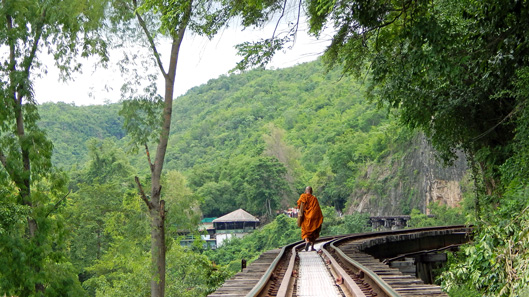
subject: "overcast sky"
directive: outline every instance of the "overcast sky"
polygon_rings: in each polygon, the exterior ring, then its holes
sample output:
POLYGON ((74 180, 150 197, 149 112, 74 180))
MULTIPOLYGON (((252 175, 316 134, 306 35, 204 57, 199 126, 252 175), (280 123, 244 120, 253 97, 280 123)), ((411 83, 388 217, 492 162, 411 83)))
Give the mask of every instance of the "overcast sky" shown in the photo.
MULTIPOLYGON (((177 71, 177 76, 175 88, 175 98, 183 94, 191 88, 205 83, 209 80, 227 74, 229 70, 234 68, 240 57, 236 55, 234 45, 247 41, 271 37, 273 29, 269 28, 257 30, 246 30, 241 32, 240 28, 234 27, 225 30, 211 41, 197 36, 186 35, 182 45, 177 71)), ((76 73, 73 81, 63 82, 59 81, 58 71, 53 66, 49 57, 50 64, 47 68, 47 74, 35 80, 34 87, 37 103, 50 102, 59 102, 74 103, 78 105, 89 105, 119 102, 120 96, 120 88, 124 81, 122 75, 116 67, 109 67, 109 69, 96 68, 93 62, 83 61, 82 74, 76 73)), ((268 68, 280 68, 293 66, 305 62, 314 60, 323 53, 324 49, 330 42, 330 37, 324 35, 318 40, 307 35, 303 27, 298 33, 296 43, 292 49, 277 53, 268 68)), ((167 54, 171 44, 160 44, 160 51, 167 54)), ((111 62, 121 58, 117 52, 111 52, 111 62)), ((164 90, 160 82, 158 89, 164 90)), ((40 58, 45 62, 47 58, 40 58)))

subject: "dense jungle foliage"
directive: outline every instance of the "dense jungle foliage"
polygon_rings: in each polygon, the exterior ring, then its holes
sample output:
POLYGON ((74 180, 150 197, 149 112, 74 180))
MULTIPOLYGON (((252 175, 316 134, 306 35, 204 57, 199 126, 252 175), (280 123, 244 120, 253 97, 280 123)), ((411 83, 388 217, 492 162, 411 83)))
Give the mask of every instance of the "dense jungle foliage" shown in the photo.
MULTIPOLYGON (((252 261, 262 252, 299 239, 299 231, 294 220, 281 215, 274 220, 276 210, 292 207, 306 184, 312 184, 323 206, 325 218, 322 235, 368 231, 366 221, 368 214, 339 215, 367 164, 384 163, 385 158, 402 156, 414 134, 397 126, 396 120, 363 98, 363 86, 352 78, 341 77, 339 70, 325 73, 320 62, 316 61, 287 69, 273 70, 255 70, 239 75, 223 76, 191 90, 177 100, 173 119, 175 123, 166 162, 169 169, 164 178, 164 198, 168 211, 168 236, 174 240, 169 243, 168 257, 186 257, 195 261, 184 265, 197 265, 196 274, 189 274, 189 280, 194 279, 197 289, 188 296, 202 295, 216 287, 225 277, 238 270, 242 258, 252 261), (244 239, 235 239, 220 249, 200 255, 201 243, 186 252, 175 243, 182 230, 195 230, 200 218, 222 215, 241 207, 271 223, 244 239), (206 259, 217 264, 208 264, 206 259)), ((143 151, 134 152, 122 128, 123 119, 119 115, 120 104, 101 106, 76 106, 64 103, 39 105, 41 117, 39 124, 48 134, 55 146, 54 164, 70 172, 68 205, 65 211, 66 228, 70 233, 68 244, 72 262, 88 294, 94 296, 117 296, 125 294, 146 295, 148 278, 144 271, 148 258, 148 221, 132 177, 142 171, 143 151), (126 283, 135 283, 137 287, 127 287, 126 283)), ((180 280, 179 273, 184 270, 179 262, 169 265, 172 292, 186 286, 186 280, 180 280)))
MULTIPOLYGON (((452 296, 522 296, 528 292, 529 264, 528 184, 529 180, 529 112, 527 106, 529 79, 529 2, 524 0, 354 1, 296 1, 292 11, 306 11, 310 33, 319 36, 325 28, 334 27, 332 41, 322 59, 326 66, 340 66, 326 74, 319 63, 309 63, 290 69, 267 71, 258 69, 239 75, 222 76, 174 101, 171 134, 162 178, 154 177, 138 140, 154 139, 162 104, 155 88, 146 87, 144 100, 135 101, 140 84, 125 86, 123 106, 77 107, 67 104, 37 104, 32 77, 45 74, 54 63, 66 79, 83 66, 76 57, 98 56, 100 64, 116 63, 132 79, 143 72, 127 61, 110 61, 107 47, 145 44, 155 49, 159 35, 180 42, 185 28, 213 37, 230 18, 239 15, 243 27, 263 25, 283 11, 285 1, 223 1, 208 6, 204 1, 187 1, 135 0, 9 0, 0 2, 0 38, 2 54, 0 78, 0 295, 18 296, 149 296, 149 284, 157 283, 150 257, 151 246, 149 217, 162 216, 146 210, 148 204, 139 199, 134 177, 138 175, 145 186, 163 184, 163 193, 155 186, 150 195, 167 201, 167 242, 162 245, 167 254, 167 296, 203 296, 223 282, 235 260, 227 255, 240 253, 252 259, 262 249, 285 243, 294 234, 291 221, 281 215, 275 219, 275 210, 293 205, 303 185, 312 184, 330 219, 326 233, 361 229, 362 217, 333 215, 347 205, 350 195, 364 183, 360 178, 372 165, 384 165, 384 158, 401 159, 415 134, 404 126, 422 131, 448 163, 461 150, 469 160, 476 195, 469 195, 463 211, 476 227, 475 240, 454 257, 439 281, 452 296), (200 253, 200 241, 193 250, 179 247, 178 234, 194 227, 201 216, 216 216, 240 206, 271 223, 247 239, 225 246, 228 252, 200 253), (48 64, 39 59, 44 52, 53 53, 53 63, 48 64), (278 238, 276 228, 291 230, 278 238), (138 37, 151 29, 156 33, 138 37)), ((237 69, 267 64, 274 52, 291 45, 301 18, 287 21, 292 30, 254 43, 248 42, 238 46, 243 58, 237 69)), ((420 214, 409 203, 402 206, 403 212, 410 212, 418 226, 438 223, 420 214)), ((464 216, 460 211, 431 206, 449 220, 464 216)), ((169 82, 174 84, 156 52, 151 57, 169 82)), ((155 82, 155 75, 146 72, 147 82, 155 82)), ((380 182, 370 185, 383 194, 380 182)), ((153 65, 146 60, 135 65, 153 65)))
MULTIPOLYGON (((524 0, 505 1, 501 0, 379 1, 339 1, 319 0, 303 2, 308 15, 309 31, 319 37, 329 25, 334 29, 332 41, 322 57, 328 67, 341 65, 345 73, 360 77, 367 71, 371 74, 369 93, 376 102, 389 105, 396 109, 401 123, 424 132, 444 159, 450 162, 458 150, 463 150, 469 161, 477 194, 473 200, 470 220, 476 224, 476 240, 468 246, 453 260, 453 264, 441 279, 444 287, 454 296, 527 296, 529 272, 527 258, 529 247, 529 230, 527 225, 528 153, 528 127, 527 106, 528 94, 529 41, 527 33, 529 26, 529 2, 524 0)), ((274 52, 290 45, 294 36, 287 34, 270 39, 246 43, 238 48, 244 59, 238 65, 242 70, 254 64, 264 65, 274 52)), ((277 11, 278 1, 261 1, 266 11, 277 11)), ((298 23, 291 21, 291 25, 294 31, 298 23)))
MULTIPOLYGON (((224 76, 192 89, 185 95, 177 99, 174 109, 173 127, 166 159, 166 169, 182 172, 193 192, 201 198, 201 209, 205 217, 218 216, 241 207, 256 215, 262 216, 281 207, 294 206, 299 192, 308 184, 312 184, 323 203, 342 211, 356 185, 357 177, 370 162, 376 162, 391 154, 395 158, 402 155, 414 134, 398 126, 395 118, 387 116, 387 110, 379 110, 364 98, 362 84, 351 78, 342 77, 338 69, 325 74, 319 61, 290 68, 270 71, 255 70, 239 75, 224 76)), ((55 104, 47 103, 40 106, 41 117, 40 126, 47 131, 55 146, 54 163, 60 167, 70 169, 88 158, 86 142, 89 138, 113 138, 117 145, 128 151, 128 140, 119 124, 124 121, 116 112, 120 105, 109 105, 107 110, 100 106, 74 106, 62 103, 55 104), (77 133, 83 135, 77 139, 70 136, 77 133)), ((142 149, 128 157, 134 168, 146 175, 144 153, 142 149)))

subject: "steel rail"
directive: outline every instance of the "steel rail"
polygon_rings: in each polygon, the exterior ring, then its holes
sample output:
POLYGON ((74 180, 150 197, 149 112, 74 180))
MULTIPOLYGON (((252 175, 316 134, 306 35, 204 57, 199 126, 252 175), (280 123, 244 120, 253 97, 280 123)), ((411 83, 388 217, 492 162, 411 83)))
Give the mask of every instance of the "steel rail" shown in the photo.
MULTIPOLYGON (((441 230, 458 229, 466 228, 469 226, 461 225, 455 226, 429 227, 424 228, 408 229, 363 233, 351 235, 346 235, 320 238, 317 242, 333 240, 330 245, 333 249, 337 253, 347 262, 356 267, 371 279, 389 296, 396 297, 401 295, 396 292, 382 279, 375 273, 363 265, 344 254, 335 244, 348 240, 356 240, 410 233, 441 230)), ((287 292, 292 273, 295 260, 295 247, 304 243, 304 241, 299 241, 283 247, 280 252, 271 264, 259 281, 245 297, 254 297, 259 296, 266 287, 273 273, 276 269, 279 262, 285 254, 285 250, 292 249, 293 253, 289 262, 289 267, 281 282, 280 291, 283 292, 287 292), (284 284, 285 280, 287 284, 284 284)))
POLYGON ((333 249, 343 260, 347 262, 351 265, 355 267, 356 270, 364 272, 364 276, 369 277, 374 284, 384 292, 387 296, 396 297, 401 296, 395 290, 374 272, 357 261, 352 259, 344 253, 339 248, 335 246, 335 241, 329 244, 333 249))
POLYGON ((303 241, 299 241, 283 247, 280 252, 276 257, 262 277, 261 277, 259 281, 253 288, 246 296, 247 297, 255 297, 259 295, 265 288, 271 277, 273 272, 275 271, 279 262, 284 255, 286 250, 293 246, 300 244, 303 241))
POLYGON ((350 294, 354 297, 364 297, 365 295, 357 284, 351 277, 328 251, 322 246, 322 249, 323 253, 331 263, 330 263, 335 271, 342 277, 344 286, 346 287, 350 294))
POLYGON ((352 265, 356 270, 361 271, 370 278, 374 285, 378 287, 384 293, 388 296, 395 297, 402 296, 397 292, 386 282, 374 272, 357 261, 346 255, 336 244, 350 240, 354 240, 367 239, 377 237, 384 237, 386 236, 431 231, 457 229, 465 228, 468 226, 462 225, 458 225, 456 226, 452 226, 430 227, 411 229, 396 230, 381 232, 372 232, 343 237, 334 241, 329 244, 338 255, 345 261, 352 265))
POLYGON ((283 278, 281 282, 281 285, 278 291, 277 296, 278 297, 286 297, 288 292, 289 286, 290 288, 292 278, 292 274, 294 270, 295 262, 297 254, 297 249, 301 247, 306 243, 302 242, 292 247, 291 257, 290 258, 288 267, 283 278))
MULTIPOLYGON (((322 248, 322 252, 327 258, 330 262, 329 265, 342 277, 344 286, 348 289, 354 297, 360 297, 365 296, 361 290, 352 278, 341 268, 339 264, 329 252, 322 248)), ((276 297, 287 297, 288 295, 292 280, 292 273, 294 270, 295 262, 297 254, 297 249, 304 247, 304 242, 293 245, 288 267, 282 280, 281 285, 277 293, 276 297)), ((319 242, 326 241, 328 242, 328 238, 323 238, 317 241, 319 242)), ((336 237, 333 237, 332 240, 336 240, 336 237)))
MULTIPOLYGON (((296 246, 305 244, 305 241, 298 241, 283 247, 280 252, 276 257, 267 270, 260 279, 259 281, 245 297, 255 297, 262 293, 270 279, 273 273, 276 269, 279 262, 284 255, 286 250, 292 248, 293 253, 291 258, 289 261, 289 265, 281 283, 280 290, 282 286, 283 288, 283 283, 286 279, 289 284, 292 273, 294 267, 295 259, 295 250, 296 246), (290 273, 287 272, 290 271, 290 273)), ((326 237, 323 237, 317 240, 317 242, 326 241, 333 239, 340 238, 343 236, 330 236, 326 237)))

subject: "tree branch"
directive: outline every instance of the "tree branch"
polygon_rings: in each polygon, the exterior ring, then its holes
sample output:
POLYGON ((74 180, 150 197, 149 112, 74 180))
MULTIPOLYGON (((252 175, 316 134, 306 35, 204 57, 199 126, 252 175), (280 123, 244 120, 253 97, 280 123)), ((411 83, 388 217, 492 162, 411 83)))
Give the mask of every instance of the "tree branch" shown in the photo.
POLYGON ((298 6, 298 10, 296 24, 292 30, 294 30, 294 39, 293 43, 295 43, 297 36, 297 32, 299 28, 300 18, 301 14, 302 0, 299 0, 298 6))
MULTIPOLYGON (((13 21, 11 16, 6 14, 6 18, 8 30, 7 38, 9 49, 9 67, 8 65, 9 72, 14 74, 16 71, 15 47, 15 41, 14 41, 11 33, 10 32, 13 28, 13 21)), ((12 98, 14 101, 15 104, 17 102, 16 93, 16 88, 14 84, 14 75, 10 75, 10 84, 8 88, 8 93, 13 96, 12 98)))
MULTIPOLYGON (((174 81, 177 64, 179 53, 180 46, 183 40, 184 34, 190 20, 193 0, 190 0, 189 6, 186 9, 183 14, 182 20, 179 25, 176 34, 172 34, 173 41, 171 51, 170 63, 168 71, 168 75, 169 76, 165 77, 170 79, 172 84, 174 85, 174 81)), ((171 102, 173 97, 171 93, 171 102)))
POLYGON ((29 55, 24 61, 24 71, 28 77, 29 79, 29 76, 30 70, 38 48, 38 44, 42 35, 42 30, 44 23, 44 22, 46 15, 47 9, 45 8, 42 13, 40 19, 40 20, 36 29, 35 39, 34 39, 31 50, 29 55))
POLYGON ((137 0, 133 0, 134 7, 135 11, 135 14, 147 38, 151 48, 152 49, 158 65, 163 75, 166 79, 167 75, 167 74, 164 69, 163 64, 160 58, 160 55, 154 42, 154 40, 150 33, 144 20, 138 12, 137 9, 137 0))
POLYGON ((145 202, 149 210, 151 210, 153 207, 152 203, 150 202, 145 194, 145 193, 141 185, 139 178, 136 175, 135 177, 135 181, 139 189, 141 199, 145 202))
POLYGON ((284 0, 283 6, 282 8, 282 12, 277 22, 272 35, 272 39, 276 38, 275 37, 276 31, 282 18, 283 18, 285 13, 287 2, 287 0, 284 0))
POLYGON ((152 173, 154 169, 154 165, 152 164, 149 150, 147 143, 144 144, 145 148, 147 157, 151 172, 152 173))
MULTIPOLYGON (((302 0, 299 0, 298 7, 296 22, 289 31, 289 32, 293 37, 291 48, 295 44, 299 27, 299 23, 301 14, 302 0)), ((284 4, 283 5, 282 13, 276 24, 272 37, 272 41, 275 37, 277 28, 281 19, 282 19, 284 15, 287 3, 287 0, 285 0, 284 4)))
POLYGON ((69 194, 70 194, 71 190, 69 190, 67 194, 55 204, 53 208, 47 213, 45 217, 47 218, 52 212, 56 210, 61 203, 66 199, 69 194))
POLYGON ((152 198, 157 205, 159 202, 159 195, 157 195, 161 190, 161 186, 159 189, 155 189, 159 184, 160 179, 164 164, 164 160, 167 148, 171 125, 172 105, 173 105, 174 91, 175 77, 179 54, 180 46, 183 40, 185 31, 191 17, 192 7, 193 0, 190 0, 190 2, 183 14, 182 19, 176 31, 171 33, 172 41, 169 65, 165 83, 164 107, 163 112, 163 121, 161 127, 159 142, 157 148, 154 164, 154 168, 152 172, 152 178, 153 184, 151 194, 152 192, 152 198))
POLYGON ((371 32, 374 31, 379 30, 393 24, 394 23, 403 15, 406 10, 405 9, 401 9, 403 10, 400 10, 398 15, 397 15, 391 20, 385 22, 379 25, 377 25, 362 32, 363 42, 365 42, 367 38, 366 35, 371 32))
POLYGON ((482 138, 491 132, 497 127, 500 125, 515 114, 516 113, 524 108, 525 104, 525 102, 522 102, 515 106, 511 112, 500 121, 490 128, 477 136, 476 136, 469 141, 473 142, 476 141, 482 138))

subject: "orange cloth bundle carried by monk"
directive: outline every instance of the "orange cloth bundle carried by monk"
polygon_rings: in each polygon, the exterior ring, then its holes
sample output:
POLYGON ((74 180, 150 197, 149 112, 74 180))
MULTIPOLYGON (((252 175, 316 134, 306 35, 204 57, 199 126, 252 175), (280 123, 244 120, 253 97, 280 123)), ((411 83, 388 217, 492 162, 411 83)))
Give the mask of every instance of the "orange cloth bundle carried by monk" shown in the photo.
POLYGON ((302 239, 307 239, 312 242, 316 240, 319 236, 320 231, 323 220, 323 215, 317 199, 316 197, 308 193, 302 194, 297 202, 298 208, 300 208, 303 202, 303 215, 301 223, 301 235, 302 239))

